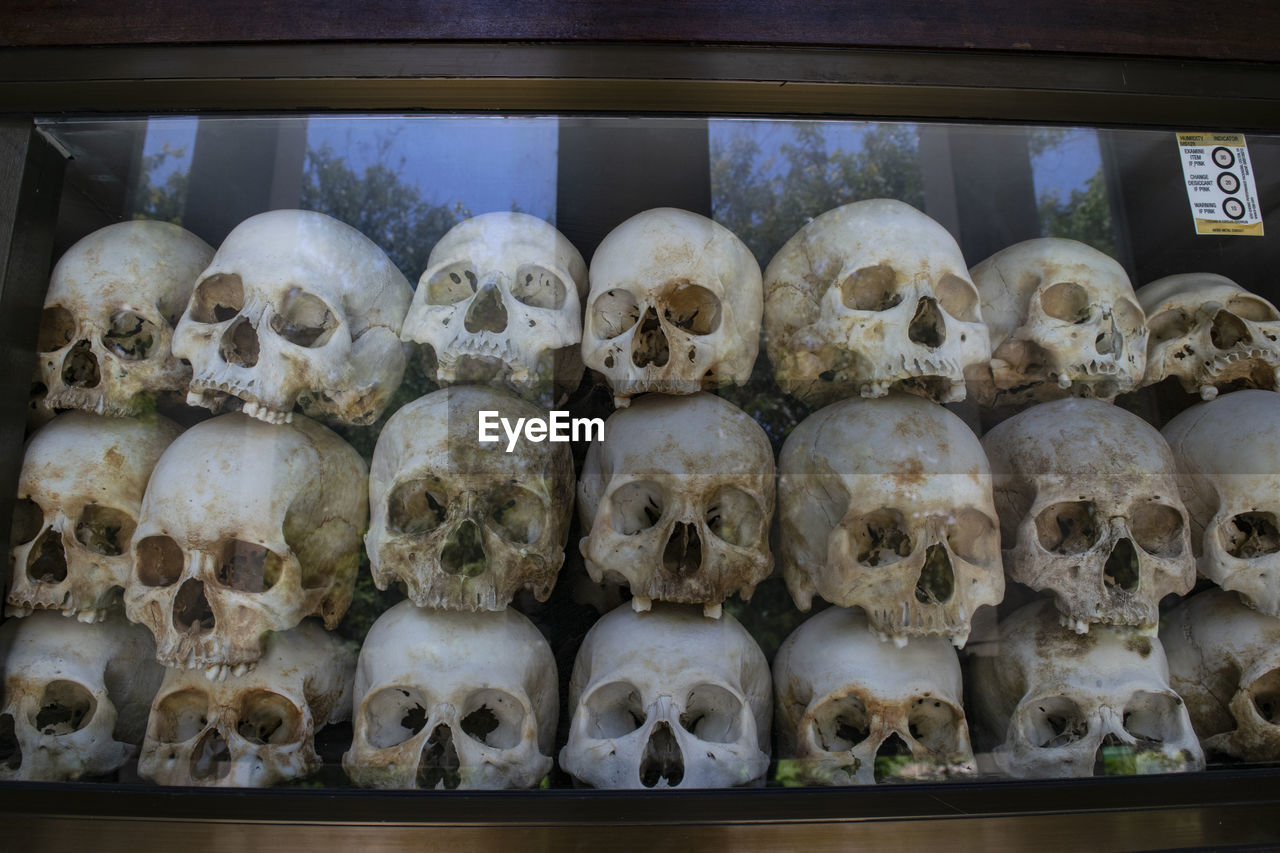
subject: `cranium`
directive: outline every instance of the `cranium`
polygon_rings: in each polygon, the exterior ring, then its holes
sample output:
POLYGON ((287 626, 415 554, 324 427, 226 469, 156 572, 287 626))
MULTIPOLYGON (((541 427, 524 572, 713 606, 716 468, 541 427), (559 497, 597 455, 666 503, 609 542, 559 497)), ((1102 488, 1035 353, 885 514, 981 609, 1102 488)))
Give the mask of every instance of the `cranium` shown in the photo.
POLYGON ((789 436, 779 457, 780 553, 784 577, 799 609, 808 610, 815 592, 840 607, 859 606, 867 611, 870 626, 882 639, 904 644, 909 637, 945 636, 961 647, 969 636, 972 614, 979 606, 997 604, 1003 597, 1004 585, 990 469, 980 442, 958 416, 918 396, 898 394, 874 400, 851 399, 830 405, 807 418, 789 436))
POLYGON ((902 648, 878 640, 869 632, 866 616, 858 610, 831 607, 805 622, 784 642, 773 662, 780 767, 789 760, 795 769, 794 778, 807 784, 846 785, 901 780, 943 780, 977 773, 962 702, 961 673, 955 650, 943 638, 919 639, 902 648))
POLYGON ((1150 336, 1144 386, 1157 383, 1169 376, 1176 376, 1184 390, 1211 401, 1220 391, 1253 388, 1280 390, 1277 377, 1280 367, 1280 313, 1270 302, 1249 292, 1224 276, 1205 273, 1193 273, 1164 277, 1138 289, 1137 298, 1146 314, 1150 336))
POLYGON ((758 351, 760 322, 763 309, 760 268, 749 249, 731 231, 699 214, 671 208, 657 208, 632 216, 604 237, 592 259, 582 352, 585 365, 605 375, 618 407, 626 407, 631 397, 649 391, 686 395, 728 383, 742 385, 750 375, 758 351))
POLYGON ((750 785, 762 782, 768 765, 772 698, 770 675, 764 655, 746 630, 729 614, 710 620, 695 609, 666 603, 640 614, 625 604, 602 617, 587 634, 576 659, 569 688, 569 705, 574 709, 568 741, 560 753, 560 766, 579 781, 597 788, 708 788, 750 785))
POLYGON ((1235 594, 1216 588, 1194 595, 1165 616, 1159 635, 1168 656, 1172 686, 1185 701, 1193 725, 1206 752, 1224 754, 1248 761, 1274 761, 1280 759, 1280 618, 1263 614, 1244 605, 1235 594))
POLYGON ((1108 400, 1139 387, 1146 365, 1147 325, 1125 270, 1112 258, 1082 243, 1064 238, 1037 238, 1007 247, 970 270, 979 292, 992 347, 990 370, 971 373, 971 390, 981 406, 1016 405, 1073 395, 1108 400))
POLYGON ((723 399, 704 393, 686 397, 647 395, 607 419, 604 440, 589 447, 579 487, 579 513, 585 535, 579 544, 592 580, 629 584, 635 609, 646 610, 654 600, 702 604, 708 615, 718 617, 723 599, 736 592, 749 599, 756 585, 770 574, 773 562, 767 538, 774 510, 774 463, 770 444, 763 430, 749 415, 723 399))
POLYGON ((409 598, 419 606, 466 610, 502 610, 517 592, 527 586, 544 602, 549 595, 560 568, 572 510, 573 467, 567 444, 519 440, 512 452, 506 452, 506 441, 479 443, 478 412, 489 409, 512 422, 517 418, 545 418, 547 414, 532 404, 503 392, 483 387, 454 386, 424 396, 398 410, 385 424, 374 452, 370 480, 372 516, 365 542, 375 583, 382 590, 395 581, 404 585, 409 598))
POLYGON ((136 418, 108 418, 85 412, 72 411, 62 414, 36 432, 26 444, 11 534, 11 576, 6 602, 9 615, 25 616, 35 610, 56 609, 85 623, 103 620, 119 604, 121 591, 127 582, 131 560, 128 547, 137 522, 146 482, 159 457, 181 430, 163 417, 136 418))
POLYGON ((1064 623, 1077 632, 1087 632, 1093 623, 1154 627, 1158 620, 1158 604, 1166 594, 1187 594, 1196 578, 1187 513, 1179 494, 1173 455, 1159 432, 1137 416, 1102 401, 1072 398, 1036 405, 997 425, 982 438, 995 478, 995 495, 1002 533, 1006 575, 1036 590, 1052 590, 1064 623))
POLYGON ((977 649, 969 671, 975 731, 1001 771, 1019 778, 1084 776, 1120 773, 1162 773, 1204 769, 1204 758, 1182 701, 1170 686, 1166 658, 1159 641, 1150 630, 1108 625, 1096 626, 1088 634, 1076 634, 1058 625, 1051 602, 1040 600, 1021 608, 1001 623, 996 649, 977 649))
POLYGON ((285 633, 271 634, 261 659, 251 672, 214 682, 198 671, 168 669, 152 705, 139 762, 139 774, 160 784, 233 787, 265 787, 283 781, 303 778, 320 768, 321 761, 314 748, 314 734, 323 727, 349 718, 356 653, 336 636, 326 633, 317 622, 307 621, 285 633))
POLYGON ((146 630, 125 621, 119 614, 92 626, 45 611, 20 620, 10 620, 0 627, 0 659, 3 663, 4 707, 0 714, 0 780, 69 781, 108 774, 123 766, 143 739, 147 709, 163 677, 163 668, 154 661, 154 646, 146 630))
POLYGON ((369 424, 379 416, 402 379, 406 354, 398 335, 412 295, 409 283, 380 248, 354 228, 319 212, 277 209, 245 220, 228 235, 197 283, 174 336, 173 353, 190 361, 194 371, 187 403, 215 410, 234 409, 269 423, 288 423, 296 403, 307 414, 352 424, 369 424))
POLYGON ((127 616, 153 630, 159 660, 168 666, 205 669, 212 680, 224 679, 232 668, 239 676, 261 656, 267 632, 289 630, 310 615, 321 616, 329 629, 335 628, 351 600, 360 554, 360 538, 367 516, 367 468, 357 452, 326 428, 299 416, 290 425, 271 425, 231 412, 191 427, 168 448, 154 469, 142 504, 141 515, 131 546, 133 562, 124 598, 127 616))
POLYGON ((1280 616, 1280 395, 1270 391, 1244 390, 1220 396, 1211 402, 1195 405, 1168 422, 1163 431, 1178 465, 1182 495, 1190 514, 1192 543, 1200 574, 1224 588, 1235 591, 1250 606, 1272 616, 1280 616))
POLYGON ((444 386, 456 382, 481 381, 501 385, 530 400, 550 403, 576 389, 581 379, 582 301, 587 293, 587 267, 580 254, 556 228, 536 217, 512 211, 475 216, 454 227, 434 246, 403 327, 402 339, 428 345, 436 363, 434 379, 444 386))
POLYGON ((362 647, 356 680, 354 742, 342 762, 353 782, 366 788, 534 788, 550 773, 558 714, 558 676, 550 646, 529 620, 512 609, 494 612, 465 613, 419 609, 406 601, 391 608, 374 623, 362 647))
POLYGON ((893 389, 907 390, 943 402, 965 398, 964 369, 986 361, 991 353, 975 290, 956 240, 938 223, 904 202, 888 199, 871 199, 844 205, 812 219, 780 249, 766 269, 766 340, 778 383, 784 391, 818 406, 848 396, 881 397, 893 389))
POLYGON ((37 382, 46 390, 42 405, 52 409, 85 409, 112 416, 131 416, 154 407, 156 394, 186 390, 192 370, 170 351, 173 333, 201 269, 207 265, 214 251, 195 235, 167 222, 139 220, 116 223, 93 232, 69 248, 54 268, 39 328, 37 382))

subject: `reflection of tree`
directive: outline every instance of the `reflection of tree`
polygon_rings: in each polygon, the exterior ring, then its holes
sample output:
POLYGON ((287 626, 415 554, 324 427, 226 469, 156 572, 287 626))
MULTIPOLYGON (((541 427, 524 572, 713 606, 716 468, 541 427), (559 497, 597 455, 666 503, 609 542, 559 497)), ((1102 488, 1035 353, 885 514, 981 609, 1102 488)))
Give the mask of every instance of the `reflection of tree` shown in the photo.
POLYGON ((173 148, 166 142, 159 151, 143 157, 140 166, 140 177, 135 198, 133 218, 159 220, 181 225, 187 190, 187 173, 185 169, 177 169, 171 172, 161 184, 153 184, 153 176, 172 158, 183 158, 186 148, 173 148))
POLYGON ((1087 180, 1084 189, 1072 189, 1067 200, 1062 200, 1051 190, 1042 192, 1038 201, 1038 208, 1041 224, 1041 233, 1046 236, 1063 237, 1078 240, 1114 257, 1116 252, 1110 207, 1104 173, 1100 170, 1087 180))

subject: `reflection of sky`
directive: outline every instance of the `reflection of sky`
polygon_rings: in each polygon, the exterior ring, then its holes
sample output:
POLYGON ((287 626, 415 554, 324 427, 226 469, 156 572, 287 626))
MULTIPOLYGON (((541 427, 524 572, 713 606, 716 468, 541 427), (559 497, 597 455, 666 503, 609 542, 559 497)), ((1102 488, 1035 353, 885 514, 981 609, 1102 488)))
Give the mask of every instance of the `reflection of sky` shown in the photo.
POLYGON ((844 152, 853 154, 863 149, 863 136, 872 123, 853 121, 805 122, 762 119, 710 119, 709 123, 709 137, 713 147, 725 147, 735 135, 746 133, 760 148, 756 163, 762 164, 772 159, 773 167, 768 174, 772 177, 781 176, 788 164, 782 153, 782 146, 796 142, 796 128, 802 124, 815 125, 821 129, 828 153, 844 152))
POLYGON ((1067 201, 1072 190, 1085 190, 1087 181, 1101 168, 1101 157, 1096 131, 1082 128, 1069 128, 1058 142, 1032 158, 1033 180, 1037 199, 1049 193, 1061 201, 1067 201))
POLYGON ((180 150, 182 155, 165 157, 158 167, 149 174, 152 186, 161 185, 174 172, 185 172, 190 168, 198 120, 194 117, 176 117, 174 118, 153 118, 148 121, 143 150, 144 158, 160 153, 166 147, 175 154, 180 150))

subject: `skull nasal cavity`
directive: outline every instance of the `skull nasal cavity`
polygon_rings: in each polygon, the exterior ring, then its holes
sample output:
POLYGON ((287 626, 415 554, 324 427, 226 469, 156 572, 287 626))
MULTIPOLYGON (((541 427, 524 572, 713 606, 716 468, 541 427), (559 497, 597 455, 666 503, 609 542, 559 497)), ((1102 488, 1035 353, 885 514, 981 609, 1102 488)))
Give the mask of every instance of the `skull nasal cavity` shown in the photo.
POLYGON ((918 302, 916 311, 909 325, 908 331, 909 341, 931 348, 941 347, 945 340, 945 320, 935 300, 930 297, 923 297, 918 302))
POLYGON ((220 347, 220 354, 225 362, 251 368, 256 365, 259 355, 259 340, 256 331, 246 318, 242 317, 230 326, 224 334, 220 347))
POLYGON ((1219 349, 1229 349, 1241 343, 1252 343, 1252 338, 1244 322, 1233 314, 1225 310, 1219 310, 1215 316, 1211 327, 1210 334, 1213 345, 1219 349))
POLYGON ((915 589, 915 596, 918 602, 929 604, 945 604, 950 600, 954 592, 955 581, 953 569, 948 553, 941 544, 933 544, 927 550, 924 564, 915 589))
POLYGON ((433 790, 442 788, 451 790, 457 788, 460 782, 460 761, 453 742, 451 729, 441 722, 432 732, 421 752, 417 769, 416 782, 418 787, 433 790))
POLYGON ((642 368, 651 365, 658 367, 665 366, 669 359, 669 343, 654 308, 650 307, 645 313, 633 339, 632 358, 634 365, 642 368))
POLYGON ((464 321, 465 329, 471 333, 486 331, 495 333, 505 331, 507 324, 507 314, 500 292, 497 287, 490 284, 483 286, 468 308, 464 321))
POLYGON ((74 387, 87 389, 96 387, 101 380, 98 362, 95 356, 92 352, 88 341, 80 341, 71 349, 63 363, 62 374, 62 379, 65 384, 74 387))
POLYGON ((194 579, 189 579, 182 584, 175 596, 172 617, 174 627, 181 632, 194 633, 204 633, 214 628, 215 618, 206 596, 203 583, 194 579))
POLYGON ((51 528, 46 530, 39 540, 30 550, 26 570, 29 580, 38 583, 59 583, 66 579, 68 568, 60 534, 51 528))
POLYGON ((225 778, 231 770, 231 755, 226 741, 216 729, 209 729, 197 744, 191 755, 190 772, 191 778, 200 780, 225 778))
POLYGON ((661 722, 653 729, 643 754, 640 769, 640 780, 644 787, 652 788, 665 778, 668 787, 676 787, 682 782, 684 772, 682 755, 677 741, 668 723, 661 722))
POLYGON ((1138 554, 1131 540, 1123 537, 1113 548, 1104 567, 1104 582, 1109 587, 1118 587, 1130 593, 1138 588, 1140 579, 1138 554))
POLYGON ((900 735, 894 732, 880 744, 877 750, 874 768, 874 778, 878 783, 886 777, 897 775, 899 762, 894 760, 912 756, 910 748, 900 735))
POLYGON ((700 536, 696 526, 683 522, 676 522, 663 553, 663 567, 666 572, 681 577, 687 577, 696 573, 702 565, 702 554, 700 536))
POLYGON ((441 567, 446 573, 471 578, 484 573, 486 558, 479 526, 472 519, 463 519, 450 533, 442 547, 440 557, 441 567))

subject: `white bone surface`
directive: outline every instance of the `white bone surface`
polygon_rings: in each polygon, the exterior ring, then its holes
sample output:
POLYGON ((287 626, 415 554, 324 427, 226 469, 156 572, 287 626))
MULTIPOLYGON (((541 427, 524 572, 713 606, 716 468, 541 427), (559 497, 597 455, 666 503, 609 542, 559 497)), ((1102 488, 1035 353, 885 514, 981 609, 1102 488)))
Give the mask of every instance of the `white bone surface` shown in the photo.
POLYGON ((861 606, 867 613, 870 627, 879 637, 903 644, 911 637, 944 636, 963 647, 975 609, 1002 601, 1004 581, 990 467, 980 442, 960 418, 941 406, 914 395, 894 394, 880 399, 851 399, 828 405, 802 422, 789 436, 779 457, 780 558, 784 577, 799 609, 808 610, 815 594, 843 607, 861 606))
POLYGON ((647 612, 637 612, 625 604, 602 617, 588 633, 577 655, 569 688, 572 719, 568 741, 559 754, 560 765, 577 780, 597 788, 718 788, 762 783, 769 761, 772 702, 770 675, 764 655, 746 630, 728 613, 709 620, 695 607, 659 603, 647 612))
POLYGON ((494 612, 467 613, 416 608, 407 600, 391 608, 376 621, 362 646, 354 693, 354 742, 343 758, 343 766, 356 785, 379 788, 490 789, 537 787, 552 768, 558 713, 559 679, 550 646, 528 619, 513 609, 494 612))
POLYGON ((47 391, 41 406, 51 409, 82 409, 112 416, 132 416, 151 408, 158 393, 186 390, 192 369, 170 351, 175 327, 200 272, 209 263, 214 251, 199 238, 172 223, 138 220, 117 223, 90 233, 66 251, 53 270, 40 327, 38 378, 47 391))
POLYGON ((174 335, 173 353, 192 362, 193 372, 187 403, 216 411, 237 410, 269 423, 288 423, 296 405, 307 415, 350 424, 370 424, 379 417, 403 377, 406 347, 398 337, 413 294, 408 282, 380 248, 353 227, 315 211, 275 210, 249 217, 228 235, 197 282, 174 335))
POLYGON ((204 669, 216 681, 238 666, 251 664, 259 658, 268 632, 289 630, 310 614, 321 617, 329 629, 335 628, 350 603, 360 558, 360 537, 367 520, 367 467, 356 451, 326 427, 299 416, 287 425, 274 425, 230 412, 192 427, 171 444, 155 467, 143 499, 141 517, 131 545, 132 565, 124 598, 127 617, 150 628, 156 638, 158 659, 167 666, 204 669))
POLYGON ((946 403, 965 398, 965 369, 987 362, 990 349, 976 290, 956 240, 940 224, 906 203, 889 199, 870 199, 841 206, 812 219, 783 246, 768 265, 765 275, 765 322, 768 353, 781 389, 813 405, 822 405, 846 397, 881 397, 892 389, 909 391, 946 403))

